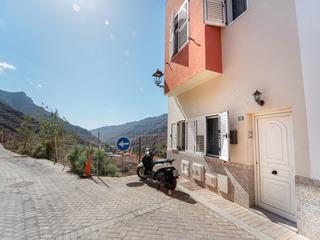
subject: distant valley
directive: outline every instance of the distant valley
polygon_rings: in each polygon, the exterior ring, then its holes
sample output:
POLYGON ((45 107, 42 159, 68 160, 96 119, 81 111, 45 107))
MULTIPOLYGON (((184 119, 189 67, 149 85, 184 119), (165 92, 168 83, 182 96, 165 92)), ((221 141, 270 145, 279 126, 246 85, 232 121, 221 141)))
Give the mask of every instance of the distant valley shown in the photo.
POLYGON ((132 141, 134 147, 137 147, 138 143, 138 139, 140 136, 142 147, 146 147, 156 145, 162 148, 166 148, 167 134, 167 121, 168 115, 164 114, 162 115, 148 118, 138 121, 129 122, 121 125, 107 126, 91 130, 91 133, 97 137, 98 137, 98 132, 100 132, 100 137, 101 141, 110 144, 114 144, 114 143, 118 137, 125 136, 129 137, 132 141))

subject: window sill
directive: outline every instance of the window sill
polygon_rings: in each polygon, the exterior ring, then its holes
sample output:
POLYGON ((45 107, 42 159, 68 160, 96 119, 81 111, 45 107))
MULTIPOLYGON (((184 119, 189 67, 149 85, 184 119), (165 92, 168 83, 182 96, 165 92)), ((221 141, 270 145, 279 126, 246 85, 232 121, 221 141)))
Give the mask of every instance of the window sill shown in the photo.
POLYGON ((230 27, 236 22, 239 21, 240 17, 241 19, 243 15, 246 15, 244 14, 248 11, 248 7, 245 11, 234 20, 229 24, 224 27, 224 30, 226 30, 230 27))

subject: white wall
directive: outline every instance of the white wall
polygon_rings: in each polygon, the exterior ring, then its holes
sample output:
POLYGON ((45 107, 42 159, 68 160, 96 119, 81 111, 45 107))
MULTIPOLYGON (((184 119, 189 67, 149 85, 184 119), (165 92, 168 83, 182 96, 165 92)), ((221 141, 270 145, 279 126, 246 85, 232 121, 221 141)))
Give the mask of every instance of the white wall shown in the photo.
POLYGON ((251 129, 250 113, 261 111, 267 111, 272 109, 291 108, 293 117, 294 131, 296 170, 296 174, 310 178, 310 172, 306 115, 300 56, 296 18, 295 2, 291 0, 250 0, 249 9, 236 21, 222 31, 222 50, 223 72, 222 76, 211 80, 179 96, 178 101, 183 111, 177 111, 176 102, 169 98, 169 123, 180 118, 184 115, 189 118, 222 112, 229 110, 231 115, 236 119, 237 116, 245 116, 245 121, 238 122, 238 144, 231 146, 231 162, 252 165, 254 162, 252 150, 252 139, 248 139, 248 133, 251 129), (266 103, 262 108, 255 103, 252 94, 257 89, 264 91, 263 98, 266 103))
POLYGON ((319 18, 320 0, 296 0, 296 8, 298 28, 300 48, 301 59, 303 78, 305 96, 309 141, 309 150, 311 174, 311 178, 320 179, 320 100, 320 29, 319 18))

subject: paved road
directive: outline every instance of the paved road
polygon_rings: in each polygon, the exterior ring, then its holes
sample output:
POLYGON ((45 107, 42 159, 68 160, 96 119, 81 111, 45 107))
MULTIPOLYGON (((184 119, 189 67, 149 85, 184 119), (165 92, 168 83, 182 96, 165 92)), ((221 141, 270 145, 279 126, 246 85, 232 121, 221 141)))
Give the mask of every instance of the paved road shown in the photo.
POLYGON ((171 196, 156 190, 154 185, 141 183, 135 176, 123 178, 107 178, 106 183, 110 186, 109 188, 100 182, 80 178, 70 173, 62 172, 62 165, 54 165, 49 161, 22 157, 6 151, 0 145, 0 239, 128 239, 254 239, 248 233, 240 229, 204 206, 196 202, 186 194, 178 191, 171 196))

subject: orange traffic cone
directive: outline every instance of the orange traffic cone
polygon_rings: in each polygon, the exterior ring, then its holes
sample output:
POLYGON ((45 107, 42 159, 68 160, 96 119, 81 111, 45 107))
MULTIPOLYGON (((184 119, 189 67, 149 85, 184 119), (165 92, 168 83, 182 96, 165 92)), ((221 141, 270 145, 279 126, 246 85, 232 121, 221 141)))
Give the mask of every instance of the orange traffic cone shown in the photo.
POLYGON ((86 162, 85 169, 83 175, 83 177, 91 177, 91 165, 93 161, 92 155, 90 153, 88 159, 86 162))

